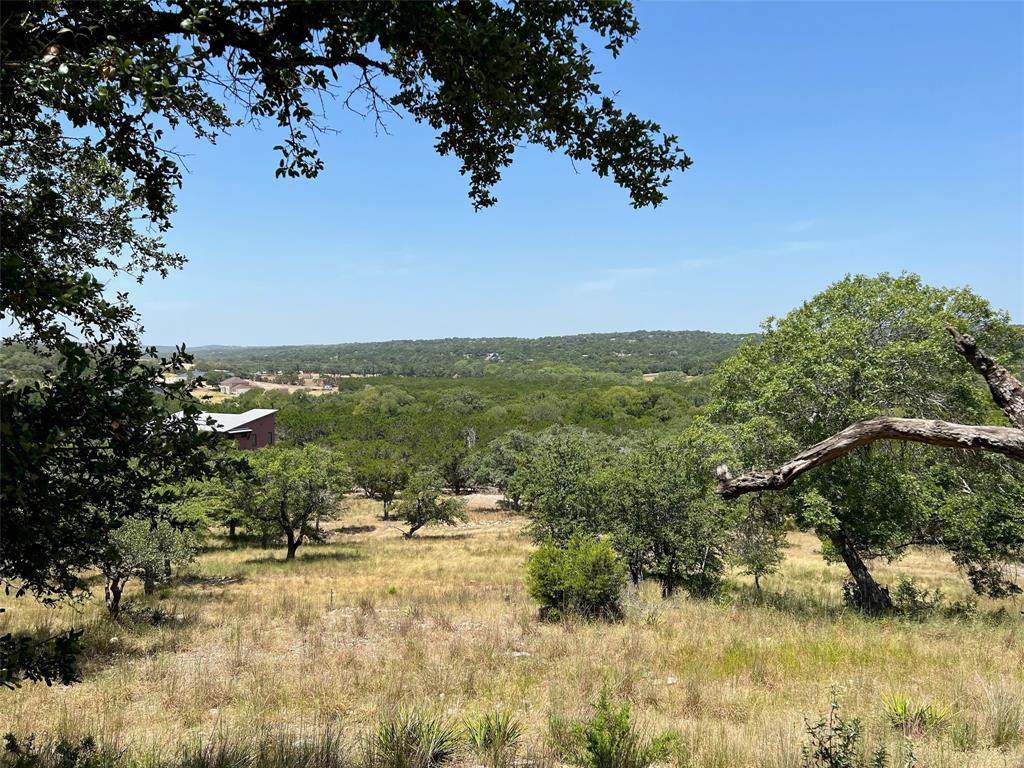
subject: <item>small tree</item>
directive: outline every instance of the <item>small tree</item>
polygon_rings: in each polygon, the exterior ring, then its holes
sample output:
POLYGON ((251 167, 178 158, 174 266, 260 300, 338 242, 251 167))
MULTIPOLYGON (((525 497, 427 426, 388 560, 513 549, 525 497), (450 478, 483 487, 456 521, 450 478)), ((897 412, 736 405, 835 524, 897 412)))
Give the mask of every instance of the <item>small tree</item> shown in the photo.
POLYGON ((391 520, 391 507, 398 495, 408 482, 409 478, 409 470, 401 463, 392 459, 382 458, 366 460, 357 470, 357 482, 369 498, 376 499, 382 502, 383 508, 383 520, 391 520))
POLYGON ((455 525, 468 519, 465 512, 465 503, 462 499, 442 496, 443 480, 437 473, 429 470, 416 473, 411 479, 398 506, 398 516, 408 524, 408 528, 402 532, 405 538, 410 538, 420 529, 429 525, 455 525))
POLYGON ((148 594, 158 579, 162 577, 167 562, 186 563, 191 561, 195 554, 195 541, 192 532, 177 529, 164 519, 154 523, 149 520, 140 518, 130 518, 110 534, 108 547, 101 562, 100 567, 105 579, 105 599, 110 616, 115 618, 119 617, 124 587, 133 576, 143 579, 148 594))
POLYGON ((519 511, 521 507, 520 487, 513 481, 515 474, 525 463, 530 453, 536 446, 536 436, 517 430, 510 430, 489 443, 480 458, 474 478, 476 484, 493 486, 504 495, 512 509, 519 511))
POLYGON ((606 513, 601 480, 597 474, 606 460, 590 434, 577 430, 556 428, 542 436, 533 452, 515 474, 510 491, 520 496, 525 510, 530 519, 530 532, 536 541, 551 541, 561 546, 576 534, 598 535, 606 531, 606 513))
POLYGON ((341 498, 351 487, 351 474, 336 454, 321 447, 310 444, 299 448, 287 447, 273 447, 254 452, 248 459, 255 478, 247 494, 238 500, 244 506, 248 517, 260 529, 285 535, 287 549, 286 560, 293 560, 299 547, 308 539, 319 540, 323 537, 318 525, 321 519, 331 519, 339 510, 341 498))
POLYGON ((726 444, 725 436, 702 422, 686 430, 679 438, 663 442, 646 442, 634 447, 618 460, 608 474, 606 496, 610 516, 608 524, 616 549, 626 558, 634 584, 646 575, 658 579, 664 596, 671 595, 679 585, 695 594, 705 595, 715 591, 722 575, 732 517, 728 505, 718 498, 706 480, 706 473, 720 461, 726 444))
POLYGON ((741 572, 753 577, 756 591, 760 596, 761 590, 761 578, 776 572, 784 558, 783 549, 786 545, 785 525, 777 510, 778 505, 772 504, 770 499, 757 498, 750 501, 741 515, 733 532, 730 548, 730 560, 740 568, 741 572))

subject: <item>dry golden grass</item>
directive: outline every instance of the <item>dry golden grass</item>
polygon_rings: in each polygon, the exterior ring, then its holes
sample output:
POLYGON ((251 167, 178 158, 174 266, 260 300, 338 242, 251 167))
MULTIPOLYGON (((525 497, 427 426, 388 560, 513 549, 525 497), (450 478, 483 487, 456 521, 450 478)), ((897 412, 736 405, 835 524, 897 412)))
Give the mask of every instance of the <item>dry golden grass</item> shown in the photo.
MULTIPOLYGON (((680 597, 666 602, 647 589, 631 596, 626 620, 618 624, 541 624, 523 586, 523 566, 531 547, 519 519, 501 512, 474 510, 466 527, 427 530, 410 541, 378 519, 376 504, 360 499, 336 524, 329 544, 301 548, 296 562, 284 564, 282 551, 227 547, 222 540, 200 558, 191 577, 184 578, 154 599, 180 618, 169 627, 126 629, 105 621, 100 602, 53 610, 9 599, 0 629, 86 624, 90 654, 85 682, 69 688, 28 685, 15 693, 0 693, 0 731, 79 734, 88 732, 141 749, 165 749, 215 729, 267 729, 336 722, 357 734, 383 714, 420 705, 457 718, 496 707, 512 708, 523 723, 531 750, 543 750, 549 716, 584 713, 604 683, 632 705, 635 718, 652 728, 674 728, 682 735, 681 766, 798 766, 804 716, 815 717, 827 709, 830 685, 840 687, 847 713, 865 718, 870 740, 896 742, 899 737, 884 718, 883 700, 895 692, 946 707, 954 714, 945 730, 919 737, 915 748, 922 766, 1024 766, 1024 735, 1003 749, 992 746, 1000 710, 1020 712, 1024 677, 1024 625, 1021 601, 981 601, 982 615, 1004 608, 1004 618, 865 619, 840 607, 841 569, 823 564, 814 538, 795 534, 782 574, 765 580, 767 603, 755 606, 742 579, 723 601, 703 602, 680 597), (966 752, 958 748, 974 729, 977 745, 966 752)), ((946 558, 917 551, 898 564, 880 569, 883 580, 910 573, 954 599, 967 597, 967 587, 946 558)))

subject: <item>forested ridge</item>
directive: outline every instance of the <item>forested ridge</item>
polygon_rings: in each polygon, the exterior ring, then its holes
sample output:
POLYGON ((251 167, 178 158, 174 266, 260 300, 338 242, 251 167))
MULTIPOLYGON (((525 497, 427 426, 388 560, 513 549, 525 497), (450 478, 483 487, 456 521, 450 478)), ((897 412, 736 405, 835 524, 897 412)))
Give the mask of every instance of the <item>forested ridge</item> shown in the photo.
POLYGON ((737 349, 742 341, 755 335, 693 331, 639 331, 600 333, 532 338, 505 337, 483 338, 455 338, 336 344, 257 347, 207 346, 192 348, 197 364, 203 368, 222 368, 241 373, 269 370, 293 373, 299 370, 339 374, 347 373, 413 376, 477 375, 518 366, 540 367, 546 364, 571 364, 583 370, 620 373, 678 371, 694 375, 708 372, 737 349))

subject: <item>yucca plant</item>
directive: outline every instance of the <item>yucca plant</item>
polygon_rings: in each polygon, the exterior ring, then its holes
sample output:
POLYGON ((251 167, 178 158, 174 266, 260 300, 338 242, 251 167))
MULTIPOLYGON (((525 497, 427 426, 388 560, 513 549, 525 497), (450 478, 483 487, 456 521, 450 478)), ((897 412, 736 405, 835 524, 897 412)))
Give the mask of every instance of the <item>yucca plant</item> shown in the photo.
POLYGON ((367 763, 371 768, 437 768, 450 762, 458 749, 458 730, 454 724, 440 717, 426 714, 416 711, 408 711, 381 720, 368 740, 367 763))
POLYGON ((510 711, 492 711, 467 721, 465 725, 466 735, 471 750, 482 764, 490 768, 506 768, 515 760, 522 737, 522 728, 520 723, 510 711))
POLYGON ((942 729, 949 722, 949 713, 947 709, 933 702, 915 704, 907 695, 896 693, 887 698, 884 703, 884 711, 891 725, 908 737, 916 736, 942 729))

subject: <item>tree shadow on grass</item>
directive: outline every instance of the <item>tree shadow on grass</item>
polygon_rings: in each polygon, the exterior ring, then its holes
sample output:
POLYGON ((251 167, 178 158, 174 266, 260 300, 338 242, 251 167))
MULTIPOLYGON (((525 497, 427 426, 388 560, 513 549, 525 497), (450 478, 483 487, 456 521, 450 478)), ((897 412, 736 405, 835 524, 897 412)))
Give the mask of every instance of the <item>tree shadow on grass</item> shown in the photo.
POLYGON ((423 534, 419 532, 410 537, 402 537, 402 541, 417 541, 421 542, 444 541, 456 541, 471 539, 471 534, 467 533, 429 533, 423 534))
POLYGON ((364 533, 369 533, 377 530, 377 526, 373 525, 355 525, 351 526, 346 526, 334 529, 330 532, 333 534, 340 535, 352 535, 364 533))
POLYGON ((364 560, 368 557, 362 552, 350 549, 340 550, 336 548, 311 548, 307 550, 303 547, 298 550, 295 559, 290 561, 285 558, 284 553, 277 550, 269 551, 265 556, 246 559, 243 563, 249 565, 259 565, 272 568, 289 569, 301 569, 306 564, 347 561, 352 560, 364 560))
POLYGON ((893 610, 880 613, 869 613, 848 605, 842 601, 817 594, 788 590, 777 592, 765 590, 759 594, 752 585, 733 585, 729 591, 727 600, 734 605, 767 608, 799 620, 823 619, 829 621, 834 621, 844 617, 853 617, 870 622, 895 622, 912 624, 930 620, 961 621, 977 621, 989 624, 1000 624, 1012 618, 1005 607, 987 611, 979 609, 973 600, 959 601, 939 601, 934 604, 912 607, 898 604, 893 610))

